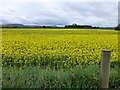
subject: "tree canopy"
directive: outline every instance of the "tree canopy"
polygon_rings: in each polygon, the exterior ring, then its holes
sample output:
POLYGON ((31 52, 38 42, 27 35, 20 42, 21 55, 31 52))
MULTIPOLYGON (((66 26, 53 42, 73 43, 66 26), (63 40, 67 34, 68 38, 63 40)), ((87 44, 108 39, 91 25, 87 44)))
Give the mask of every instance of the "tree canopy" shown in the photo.
POLYGON ((118 24, 116 28, 115 26, 115 30, 120 30, 120 24, 118 24))

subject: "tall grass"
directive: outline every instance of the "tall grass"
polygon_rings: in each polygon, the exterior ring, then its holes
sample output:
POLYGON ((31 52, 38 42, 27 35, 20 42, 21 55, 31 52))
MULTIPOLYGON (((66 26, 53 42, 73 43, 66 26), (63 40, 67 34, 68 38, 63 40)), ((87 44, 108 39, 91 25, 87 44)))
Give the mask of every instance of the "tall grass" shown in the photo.
MULTIPOLYGON (((7 66, 9 67, 3 67, 3 88, 92 88, 99 88, 100 86, 100 71, 99 73, 100 66, 98 65, 89 65, 87 66, 77 66, 73 68, 65 69, 55 70, 57 69, 50 69, 48 68, 44 69, 38 66, 34 67, 33 66, 23 67, 13 67, 7 66)), ((120 87, 120 78, 118 74, 118 70, 117 67, 112 68, 111 66, 110 77, 110 88, 116 88, 120 87)))

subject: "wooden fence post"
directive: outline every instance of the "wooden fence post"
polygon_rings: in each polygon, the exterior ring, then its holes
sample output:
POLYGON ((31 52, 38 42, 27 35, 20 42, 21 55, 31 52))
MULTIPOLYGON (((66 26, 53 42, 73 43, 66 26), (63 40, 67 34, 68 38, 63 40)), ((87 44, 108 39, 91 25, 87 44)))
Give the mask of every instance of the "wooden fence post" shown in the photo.
POLYGON ((100 79, 100 88, 109 88, 109 78, 110 64, 111 52, 112 51, 108 50, 103 49, 102 52, 101 66, 100 79))

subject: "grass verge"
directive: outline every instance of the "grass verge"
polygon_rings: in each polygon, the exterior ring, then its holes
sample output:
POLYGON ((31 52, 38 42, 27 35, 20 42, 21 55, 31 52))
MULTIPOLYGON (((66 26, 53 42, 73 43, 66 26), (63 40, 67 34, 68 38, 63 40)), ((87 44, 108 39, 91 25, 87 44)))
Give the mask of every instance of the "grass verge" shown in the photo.
MULTIPOLYGON (((34 66, 20 67, 13 67, 7 66, 9 67, 3 67, 3 80, 2 85, 3 83, 3 88, 92 88, 99 88, 100 86, 100 81, 99 77, 100 73, 100 66, 98 65, 86 65, 84 66, 77 66, 73 68, 63 69, 58 70, 54 69, 44 68, 44 69, 38 66, 34 66)), ((120 88, 120 78, 118 74, 118 67, 111 67, 110 74, 110 84, 109 82, 110 88, 120 88)))

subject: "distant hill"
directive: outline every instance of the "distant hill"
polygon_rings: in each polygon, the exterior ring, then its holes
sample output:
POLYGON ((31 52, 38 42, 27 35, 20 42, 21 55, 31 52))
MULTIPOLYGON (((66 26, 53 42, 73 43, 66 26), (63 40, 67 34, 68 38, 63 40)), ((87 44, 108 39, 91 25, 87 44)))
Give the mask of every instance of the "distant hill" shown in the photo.
POLYGON ((6 24, 2 25, 2 27, 25 27, 25 25, 21 24, 6 24))
POLYGON ((34 25, 29 25, 17 24, 3 24, 5 25, 0 25, 0 27, 7 28, 57 28, 57 26, 46 26, 34 25))

